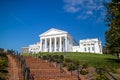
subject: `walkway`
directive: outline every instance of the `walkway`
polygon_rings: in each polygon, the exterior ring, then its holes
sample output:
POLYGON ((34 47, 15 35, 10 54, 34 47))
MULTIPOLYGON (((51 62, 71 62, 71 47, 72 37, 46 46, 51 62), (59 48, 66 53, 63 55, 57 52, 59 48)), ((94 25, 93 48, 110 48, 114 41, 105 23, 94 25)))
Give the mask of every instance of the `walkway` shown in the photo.
MULTIPOLYGON (((32 74, 34 74, 35 80, 78 80, 77 75, 73 75, 69 74, 65 71, 61 73, 60 68, 54 66, 53 63, 48 63, 47 61, 38 59, 39 58, 29 57, 25 57, 27 64, 28 67, 30 67, 31 73, 32 74)), ((81 76, 81 80, 85 80, 85 78, 81 76)))
POLYGON ((7 55, 9 63, 7 64, 9 64, 8 73, 9 71, 8 76, 8 80, 19 80, 18 69, 15 59, 14 58, 13 59, 11 55, 7 55))
MULTIPOLYGON (((54 66, 53 63, 48 63, 47 61, 38 59, 39 58, 29 57, 25 57, 27 65, 27 67, 30 67, 31 74, 34 74, 34 80, 78 80, 77 75, 71 75, 66 72, 67 71, 62 72, 61 73, 60 68, 54 66)), ((24 80, 23 78, 23 74, 22 76, 21 71, 19 67, 18 68, 19 63, 16 63, 16 59, 10 55, 7 55, 9 63, 8 72, 9 72, 8 75, 8 80, 24 80)), ((85 80, 85 78, 81 76, 81 80, 85 80)))

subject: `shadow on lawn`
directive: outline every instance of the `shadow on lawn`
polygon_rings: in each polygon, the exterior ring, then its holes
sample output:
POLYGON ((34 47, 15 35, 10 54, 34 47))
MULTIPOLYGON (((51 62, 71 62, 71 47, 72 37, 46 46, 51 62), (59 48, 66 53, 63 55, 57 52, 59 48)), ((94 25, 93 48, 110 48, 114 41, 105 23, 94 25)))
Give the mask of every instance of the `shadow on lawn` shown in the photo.
POLYGON ((120 59, 116 59, 106 58, 109 62, 120 63, 120 59))

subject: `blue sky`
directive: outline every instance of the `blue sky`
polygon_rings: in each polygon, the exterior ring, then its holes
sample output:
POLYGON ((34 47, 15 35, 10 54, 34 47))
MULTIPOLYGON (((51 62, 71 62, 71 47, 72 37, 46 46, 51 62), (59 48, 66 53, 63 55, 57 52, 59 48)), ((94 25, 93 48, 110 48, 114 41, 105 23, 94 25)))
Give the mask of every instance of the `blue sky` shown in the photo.
POLYGON ((105 26, 105 24, 104 19, 106 10, 103 4, 105 0, 0 0, 0 46, 1 48, 10 49, 14 49, 20 51, 21 47, 24 47, 30 45, 28 44, 33 44, 39 41, 39 37, 38 35, 51 28, 55 28, 67 31, 74 37, 76 41, 79 41, 80 39, 93 38, 99 38, 102 42, 104 46, 105 42, 105 31, 107 30, 107 26, 105 26))

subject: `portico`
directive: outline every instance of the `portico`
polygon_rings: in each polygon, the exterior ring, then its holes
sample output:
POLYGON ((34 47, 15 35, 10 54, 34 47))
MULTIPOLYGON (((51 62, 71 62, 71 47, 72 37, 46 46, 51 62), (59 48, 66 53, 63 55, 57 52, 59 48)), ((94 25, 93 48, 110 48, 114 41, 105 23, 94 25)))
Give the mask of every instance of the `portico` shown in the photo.
POLYGON ((40 44, 41 48, 40 51, 43 52, 68 52, 72 51, 72 46, 76 44, 77 44, 73 39, 68 32, 62 30, 58 30, 58 29, 53 28, 49 30, 40 35, 39 34, 40 39, 41 45, 40 44))
POLYGON ((67 42, 67 36, 61 36, 57 37, 49 37, 41 38, 40 42, 41 40, 41 52, 62 52, 67 51, 67 45, 68 47, 67 42))

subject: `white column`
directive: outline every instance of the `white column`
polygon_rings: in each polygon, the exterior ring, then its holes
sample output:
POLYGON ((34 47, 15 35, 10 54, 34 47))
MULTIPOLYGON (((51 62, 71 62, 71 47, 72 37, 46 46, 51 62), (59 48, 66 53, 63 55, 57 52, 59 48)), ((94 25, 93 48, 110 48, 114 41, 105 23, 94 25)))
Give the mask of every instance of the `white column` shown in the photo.
POLYGON ((56 36, 54 39, 54 52, 56 52, 56 36))
POLYGON ((39 41, 41 41, 40 46, 41 49, 40 49, 42 53, 42 39, 39 41))
POLYGON ((52 52, 51 43, 52 45, 51 40, 51 39, 50 37, 49 49, 50 52, 52 52))
POLYGON ((61 44, 61 36, 60 39, 60 44, 59 51, 61 52, 62 45, 61 44))
POLYGON ((68 43, 67 40, 67 35, 65 38, 65 51, 67 52, 68 51, 67 48, 68 47, 67 44, 68 43))
POLYGON ((45 38, 45 52, 47 52, 47 38, 45 38))

